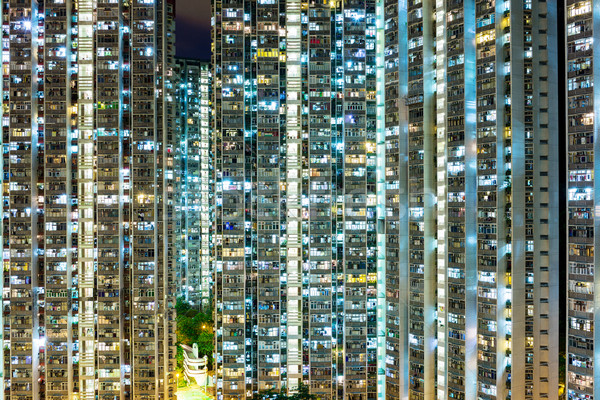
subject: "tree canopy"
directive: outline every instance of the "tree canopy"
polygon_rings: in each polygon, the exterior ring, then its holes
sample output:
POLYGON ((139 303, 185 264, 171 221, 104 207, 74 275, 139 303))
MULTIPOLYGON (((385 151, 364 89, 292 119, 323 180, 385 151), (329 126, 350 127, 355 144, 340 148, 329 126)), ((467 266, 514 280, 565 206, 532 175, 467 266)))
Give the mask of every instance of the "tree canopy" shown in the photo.
POLYGON ((318 398, 314 395, 310 394, 309 387, 300 382, 296 393, 289 395, 286 393, 286 389, 282 388, 278 393, 272 389, 260 392, 255 396, 256 400, 315 400, 318 398))
POLYGON ((190 346, 197 342, 200 357, 207 356, 209 361, 209 367, 211 369, 214 346, 213 315, 212 310, 196 310, 182 297, 178 297, 175 308, 177 312, 177 340, 179 344, 184 344, 190 346))

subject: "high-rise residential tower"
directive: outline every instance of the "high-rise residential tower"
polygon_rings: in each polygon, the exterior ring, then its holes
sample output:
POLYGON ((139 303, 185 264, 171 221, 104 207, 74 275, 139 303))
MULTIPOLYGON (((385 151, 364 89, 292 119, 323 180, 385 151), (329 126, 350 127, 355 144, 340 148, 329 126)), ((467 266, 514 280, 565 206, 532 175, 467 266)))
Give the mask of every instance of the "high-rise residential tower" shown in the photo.
POLYGON ((598 101, 596 97, 595 79, 600 76, 599 63, 595 57, 598 53, 593 41, 599 38, 597 33, 600 20, 600 11, 595 1, 567 1, 566 5, 567 77, 566 83, 567 105, 567 126, 568 138, 566 155, 568 168, 567 189, 568 220, 567 331, 567 399, 597 399, 599 395, 594 382, 600 382, 597 345, 600 341, 598 327, 598 306, 599 292, 595 275, 595 266, 600 264, 596 249, 599 235, 595 235, 600 223, 597 212, 600 190, 596 173, 599 165, 595 155, 599 153, 597 136, 599 116, 598 101))
POLYGON ((377 268, 384 265, 377 257, 377 101, 376 11, 383 12, 381 1, 336 1, 267 0, 215 0, 214 6, 214 76, 216 199, 216 347, 219 378, 217 392, 224 399, 248 398, 256 391, 286 387, 293 390, 303 380, 319 398, 371 399, 377 396, 378 335, 385 334, 377 329, 377 312, 383 310, 383 293, 378 304, 377 268))
POLYGON ((216 275, 218 394, 224 399, 249 398, 255 390, 293 388, 303 380, 319 398, 385 399, 557 399, 558 393, 558 233, 558 147, 556 37, 550 29, 556 24, 556 3, 541 1, 458 1, 442 0, 314 2, 273 0, 214 0, 213 7, 216 198, 216 275))
POLYGON ((174 1, 164 0, 111 1, 107 0, 51 1, 11 0, 2 3, 3 78, 2 85, 4 106, 2 122, 3 180, 3 378, 4 398, 13 400, 106 399, 172 399, 174 390, 174 273, 171 226, 167 218, 172 212, 173 182, 173 101, 171 84, 174 47, 174 1))
POLYGON ((558 154, 557 85, 556 22, 556 3, 541 1, 412 1, 386 2, 386 195, 387 317, 386 398, 427 399, 522 399, 557 398, 558 394, 558 154))
POLYGON ((176 204, 175 208, 176 268, 177 293, 195 306, 211 307, 211 288, 214 258, 212 241, 214 198, 214 174, 211 144, 212 140, 211 72, 210 63, 197 60, 177 58, 176 63, 176 73, 178 85, 176 91, 177 117, 175 171, 176 204))

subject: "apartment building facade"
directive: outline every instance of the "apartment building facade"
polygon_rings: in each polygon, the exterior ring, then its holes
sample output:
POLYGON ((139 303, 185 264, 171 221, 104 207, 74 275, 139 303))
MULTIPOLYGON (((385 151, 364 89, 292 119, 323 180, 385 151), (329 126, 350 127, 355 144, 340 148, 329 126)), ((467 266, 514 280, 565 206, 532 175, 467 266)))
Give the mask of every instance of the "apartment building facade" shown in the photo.
POLYGON ((3 394, 5 399, 173 399, 175 351, 172 228, 166 217, 172 213, 173 183, 173 127, 172 70, 174 50, 174 2, 137 0, 122 2, 104 0, 56 1, 7 1, 2 4, 3 44, 3 247, 4 276, 3 305, 3 394))
POLYGON ((213 243, 214 175, 212 151, 212 107, 211 98, 212 76, 209 62, 190 59, 176 58, 176 73, 178 85, 176 91, 177 116, 175 170, 176 194, 177 198, 175 208, 175 234, 177 246, 176 271, 177 295, 184 298, 193 305, 208 308, 212 307, 212 275, 214 268, 213 243))
POLYGON ((215 127, 216 209, 216 344, 218 381, 217 394, 222 399, 249 398, 256 391, 296 387, 300 382, 310 383, 311 391, 322 399, 343 398, 364 399, 377 397, 377 312, 378 308, 377 275, 378 266, 377 251, 377 86, 376 33, 377 3, 373 1, 330 2, 272 1, 226 1, 213 1, 214 20, 213 47, 215 127))
POLYGON ((558 151, 557 88, 557 39, 550 28, 556 24, 556 5, 547 2, 441 1, 386 2, 386 203, 388 219, 386 227, 388 266, 386 278, 388 346, 386 395, 390 398, 449 398, 512 399, 557 398, 558 394, 558 275, 558 197, 558 151))
POLYGON ((597 217, 595 211, 597 202, 596 171, 597 162, 594 157, 597 147, 597 117, 594 82, 598 72, 593 43, 597 36, 595 33, 600 12, 596 3, 587 1, 578 2, 568 1, 566 5, 566 85, 567 128, 568 138, 566 155, 568 172, 567 185, 568 225, 568 238, 566 351, 566 386, 568 399, 592 399, 598 396, 593 386, 598 374, 596 359, 598 340, 596 330, 597 314, 595 305, 597 296, 595 272, 595 265, 598 265, 595 250, 597 239, 594 233, 597 229, 597 217))
POLYGON ((216 205, 217 392, 223 399, 246 398, 263 389, 293 388, 303 380, 319 398, 390 398, 529 399, 558 397, 558 229, 558 166, 557 39, 551 28, 556 25, 557 4, 541 1, 425 1, 301 2, 228 0, 213 2, 216 205))

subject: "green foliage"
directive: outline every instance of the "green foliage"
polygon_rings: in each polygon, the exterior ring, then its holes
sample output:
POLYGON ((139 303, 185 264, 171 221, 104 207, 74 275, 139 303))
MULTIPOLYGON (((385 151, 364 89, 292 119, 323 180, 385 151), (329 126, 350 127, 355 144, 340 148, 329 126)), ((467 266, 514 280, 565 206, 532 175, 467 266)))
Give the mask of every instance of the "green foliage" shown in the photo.
POLYGON ((177 298, 175 308, 178 316, 184 315, 185 313, 191 309, 191 305, 187 302, 186 302, 184 296, 177 298))
POLYGON ((259 392, 256 396, 256 400, 315 400, 318 398, 314 395, 310 394, 308 386, 300 383, 298 387, 297 392, 291 395, 286 395, 286 389, 282 388, 280 392, 276 392, 272 389, 264 391, 259 392))
POLYGON ((199 353, 202 356, 206 354, 211 358, 214 348, 214 337, 212 333, 205 330, 200 333, 197 341, 198 345, 199 353))
POLYGON ((276 392, 272 389, 271 389, 263 391, 259 392, 256 396, 256 400, 289 400, 289 399, 283 388, 280 392, 276 392))
POLYGON ((310 386, 305 385, 301 382, 298 387, 298 391, 294 394, 289 397, 289 400, 315 400, 318 398, 314 395, 310 394, 309 387, 310 386))
POLYGON ((177 344, 176 348, 177 352, 176 353, 176 357, 177 369, 183 369, 183 363, 184 359, 183 348, 179 345, 181 344, 177 344))
POLYGON ((199 311, 195 309, 182 297, 178 298, 175 306, 177 313, 177 337, 178 343, 193 346, 194 343, 198 343, 199 357, 207 356, 209 361, 209 369, 212 368, 214 345, 213 314, 211 309, 199 311))

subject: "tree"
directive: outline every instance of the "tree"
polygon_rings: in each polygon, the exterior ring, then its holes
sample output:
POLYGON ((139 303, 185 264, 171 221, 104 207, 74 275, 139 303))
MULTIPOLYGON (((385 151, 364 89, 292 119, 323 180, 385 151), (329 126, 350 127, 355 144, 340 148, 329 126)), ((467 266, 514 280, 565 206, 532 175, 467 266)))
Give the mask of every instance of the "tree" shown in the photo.
POLYGON ((177 319, 177 338, 179 343, 185 344, 191 346, 196 342, 199 335, 198 327, 193 318, 188 318, 185 316, 179 316, 177 319))
POLYGON ((279 392, 275 392, 275 390, 273 389, 265 390, 260 392, 255 396, 257 400, 289 400, 289 398, 285 392, 286 391, 283 387, 279 392))
POLYGON ((184 358, 183 349, 179 344, 177 344, 176 349, 176 357, 177 367, 178 369, 182 369, 183 367, 184 358))
POLYGON ((214 349, 214 337, 213 333, 205 330, 201 332, 197 339, 199 354, 200 357, 203 357, 205 354, 208 358, 208 368, 212 370, 212 357, 214 349))
POLYGON ((193 308, 183 297, 179 297, 176 302, 177 320, 177 340, 179 344, 184 344, 192 347, 194 343, 198 343, 199 357, 208 356, 208 368, 212 369, 214 345, 213 313, 211 309, 199 311, 193 308))
POLYGON ((183 296, 177 298, 175 307, 178 317, 184 315, 191 309, 191 305, 187 302, 183 296))
POLYGON ((298 387, 297 392, 290 396, 288 400, 315 400, 317 399, 316 395, 310 394, 310 391, 309 386, 301 382, 298 387))
POLYGON ((256 400, 315 400, 317 399, 316 395, 310 394, 310 390, 308 386, 303 383, 300 383, 297 389, 297 393, 288 396, 284 387, 278 393, 271 389, 259 392, 256 396, 256 400))

